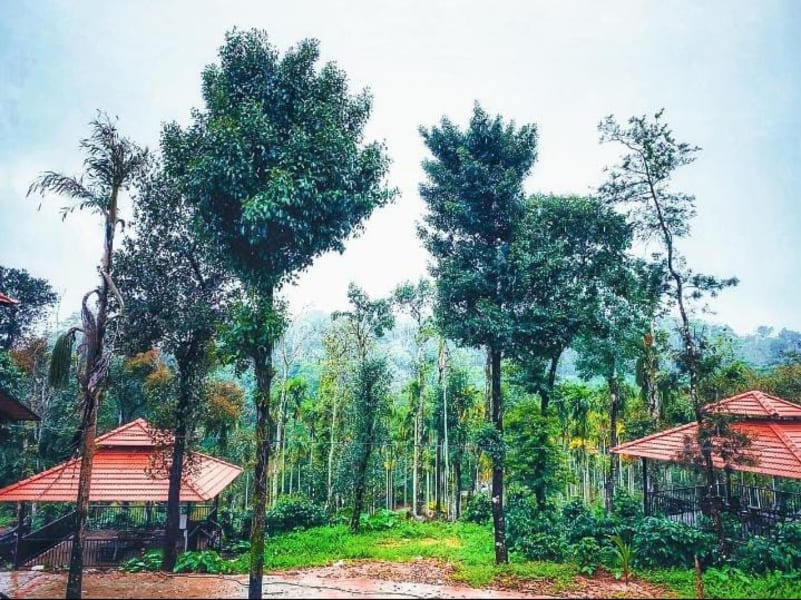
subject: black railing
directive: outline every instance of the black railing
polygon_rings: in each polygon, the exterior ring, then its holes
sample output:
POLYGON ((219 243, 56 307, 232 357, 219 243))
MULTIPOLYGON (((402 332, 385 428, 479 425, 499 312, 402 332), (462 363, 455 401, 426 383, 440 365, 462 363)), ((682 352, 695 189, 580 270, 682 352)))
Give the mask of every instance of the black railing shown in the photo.
MULTIPOLYGON (((724 484, 717 484, 713 489, 713 501, 718 502, 723 511, 739 518, 742 527, 740 533, 741 537, 752 535, 769 535, 778 522, 801 520, 801 494, 793 492, 733 484, 729 492, 724 484)), ((704 514, 708 512, 704 510, 706 500, 706 486, 693 486, 695 487, 677 488, 649 494, 649 514, 662 515, 689 525, 697 525, 704 514)))
POLYGON ((90 504, 87 526, 88 530, 112 529, 116 530, 129 529, 160 529, 165 527, 166 519, 166 506, 162 504, 128 505, 116 504, 90 504))
MULTIPOLYGON (((127 559, 139 555, 146 550, 163 547, 164 531, 128 531, 113 537, 88 537, 84 540, 83 557, 83 567, 99 567, 114 566, 127 559)), ((44 565, 50 568, 61 568, 68 567, 72 548, 72 538, 56 540, 48 549, 33 556, 19 566, 30 567, 36 565, 44 565)))
MULTIPOLYGON (((163 544, 166 515, 166 504, 129 505, 114 503, 90 505, 87 526, 88 532, 84 547, 84 565, 88 567, 98 567, 114 565, 130 557, 152 548, 160 548, 163 544)), ((3 555, 18 568, 40 564, 52 567, 68 566, 75 523, 75 513, 72 512, 24 536, 17 547, 16 537, 0 546, 3 555)), ((215 520, 216 515, 211 504, 193 504, 188 507, 187 522, 188 527, 187 544, 189 549, 219 548, 221 541, 221 528, 215 520)), ((184 537, 180 536, 180 550, 184 550, 184 537)), ((181 505, 181 512, 187 511, 186 505, 181 505)))
POLYGON ((29 559, 42 553, 56 545, 66 537, 73 533, 75 526, 76 512, 71 512, 48 524, 43 527, 23 536, 19 541, 16 551, 15 560, 15 566, 21 566, 29 559))

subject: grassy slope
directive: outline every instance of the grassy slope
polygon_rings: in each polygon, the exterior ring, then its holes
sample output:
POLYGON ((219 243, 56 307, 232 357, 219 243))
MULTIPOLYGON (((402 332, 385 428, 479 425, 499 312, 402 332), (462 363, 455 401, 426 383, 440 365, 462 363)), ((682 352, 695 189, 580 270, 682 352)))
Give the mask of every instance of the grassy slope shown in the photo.
MULTIPOLYGON (((475 587, 487 586, 499 575, 550 580, 554 593, 571 588, 579 568, 568 563, 530 562, 512 554, 512 565, 494 566, 493 538, 488 527, 465 523, 433 523, 397 522, 388 529, 352 535, 344 525, 319 527, 311 530, 279 535, 267 540, 265 554, 265 570, 275 570, 328 565, 338 560, 365 559, 400 562, 412 560, 417 557, 440 559, 452 564, 456 571, 455 578, 475 587)), ((711 570, 704 575, 706 597, 729 598, 801 598, 801 581, 776 574, 764 577, 744 578, 736 573, 711 570)), ((637 576, 675 591, 682 598, 695 598, 694 572, 689 568, 635 572, 637 576)), ((247 570, 246 558, 242 557, 239 567, 247 570)))

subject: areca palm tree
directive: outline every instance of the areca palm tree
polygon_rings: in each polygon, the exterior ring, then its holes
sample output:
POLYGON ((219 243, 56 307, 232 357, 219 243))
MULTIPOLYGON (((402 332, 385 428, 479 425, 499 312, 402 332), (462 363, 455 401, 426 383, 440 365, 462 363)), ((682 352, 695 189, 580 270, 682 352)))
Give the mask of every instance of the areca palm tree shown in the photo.
POLYGON ((115 231, 122 222, 118 216, 120 192, 128 189, 148 165, 148 152, 120 134, 114 122, 105 113, 101 113, 90 123, 92 133, 79 144, 85 155, 83 176, 75 177, 52 171, 43 172, 30 186, 28 194, 37 193, 44 195, 52 193, 72 199, 74 203, 61 209, 63 219, 75 210, 88 210, 101 216, 104 221, 104 242, 99 268, 100 284, 83 296, 81 310, 81 327, 72 327, 57 340, 51 361, 50 378, 52 385, 64 385, 69 375, 73 343, 79 331, 83 336, 78 349, 77 377, 81 393, 82 419, 77 436, 81 460, 76 511, 76 528, 73 540, 66 594, 66 598, 81 598, 81 591, 84 541, 86 532, 92 465, 94 454, 98 407, 105 389, 110 358, 113 350, 113 340, 107 339, 110 294, 116 297, 121 309, 123 303, 112 277, 112 261, 115 231), (94 311, 89 302, 91 296, 96 296, 94 311))

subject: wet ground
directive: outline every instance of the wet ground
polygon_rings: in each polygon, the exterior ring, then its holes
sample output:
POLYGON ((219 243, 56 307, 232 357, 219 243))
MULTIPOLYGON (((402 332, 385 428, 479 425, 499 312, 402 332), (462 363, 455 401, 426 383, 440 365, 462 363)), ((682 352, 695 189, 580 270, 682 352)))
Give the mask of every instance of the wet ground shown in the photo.
MULTIPOLYGON (((268 576, 264 577, 263 598, 371 598, 404 599, 425 598, 546 598, 549 596, 522 595, 518 593, 476 589, 463 586, 397 582, 364 578, 344 578, 332 579, 309 572, 268 576)), ((84 598, 247 598, 247 576, 137 574, 119 573, 97 574, 84 574, 84 598)), ((25 573, 25 577, 7 577, 5 573, 0 576, 0 587, 10 598, 63 598, 66 579, 64 574, 38 573, 25 573)))
MULTIPOLYGON (((456 583, 451 579, 452 570, 447 564, 426 560, 420 560, 409 563, 392 563, 376 561, 357 561, 347 564, 340 562, 327 567, 272 573, 264 577, 263 597, 268 598, 465 598, 554 598, 559 597, 592 598, 627 597, 641 598, 666 597, 665 590, 645 584, 632 582, 627 586, 611 577, 597 576, 593 579, 578 577, 570 590, 555 590, 549 582, 542 580, 520 580, 498 581, 494 587, 504 589, 476 589, 456 583)), ((84 598, 141 598, 154 599, 197 598, 247 598, 247 575, 219 575, 105 572, 97 570, 87 570, 84 575, 84 598)), ((67 574, 24 571, 8 573, 0 572, 0 591, 12 598, 63 598, 67 574)))

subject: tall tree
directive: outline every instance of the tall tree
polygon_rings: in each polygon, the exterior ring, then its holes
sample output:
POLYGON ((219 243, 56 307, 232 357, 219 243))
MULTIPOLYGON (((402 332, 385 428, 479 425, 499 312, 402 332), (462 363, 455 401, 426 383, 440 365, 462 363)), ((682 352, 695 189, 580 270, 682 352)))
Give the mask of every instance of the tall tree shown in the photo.
POLYGON ((421 457, 424 421, 426 366, 424 354, 424 346, 431 333, 431 305, 433 301, 433 290, 429 280, 421 279, 415 284, 407 281, 400 284, 393 292, 393 300, 400 310, 410 315, 414 321, 416 328, 414 336, 415 350, 414 369, 416 377, 414 385, 409 390, 414 395, 413 420, 413 455, 412 478, 412 509, 415 517, 421 514, 423 501, 421 481, 422 465, 421 457))
POLYGON ((177 556, 176 549, 179 533, 180 491, 185 462, 189 457, 192 436, 202 410, 203 386, 209 366, 208 347, 222 319, 225 303, 226 272, 197 235, 193 229, 194 212, 164 174, 154 171, 140 186, 134 209, 135 236, 126 239, 116 257, 117 281, 124 291, 126 310, 124 321, 124 344, 129 352, 141 352, 157 345, 175 358, 176 372, 175 401, 171 402, 166 421, 156 424, 162 429, 173 431, 173 442, 164 450, 169 457, 169 482, 166 531, 162 564, 162 570, 172 572, 177 556))
POLYGON ((91 124, 92 134, 79 143, 86 156, 84 160, 85 177, 73 177, 50 171, 44 172, 31 184, 28 193, 53 193, 71 198, 75 203, 61 209, 64 217, 76 209, 87 210, 100 215, 103 221, 103 245, 99 268, 100 285, 83 296, 81 310, 82 327, 72 327, 56 342, 51 363, 51 378, 54 383, 63 384, 69 376, 72 345, 77 333, 81 331, 82 339, 77 376, 79 381, 83 414, 79 432, 81 461, 76 512, 76 530, 73 540, 66 594, 67 598, 81 598, 83 547, 85 539, 98 408, 105 390, 110 359, 113 351, 114 339, 107 336, 109 325, 109 301, 112 294, 117 296, 121 308, 123 304, 113 278, 113 255, 115 234, 120 223, 119 212, 120 194, 129 188, 146 166, 148 159, 147 151, 119 133, 115 124, 106 114, 100 114, 91 124), (96 296, 95 311, 89 306, 91 296, 96 296))
POLYGON ((427 179, 419 188, 428 210, 419 234, 434 259, 431 271, 436 281, 436 318, 443 332, 450 338, 471 346, 488 346, 491 367, 491 415, 498 452, 492 452, 492 497, 496 563, 508 563, 503 504, 504 467, 503 462, 503 408, 501 392, 501 362, 504 354, 512 349, 516 322, 512 300, 514 274, 510 267, 509 258, 515 228, 525 211, 523 183, 536 158, 537 133, 534 124, 516 128, 514 123, 504 123, 500 116, 492 117, 476 104, 467 129, 462 130, 444 116, 439 125, 429 129, 421 128, 421 134, 433 157, 422 162, 427 179))
POLYGON ((706 478, 706 493, 714 522, 723 546, 723 532, 719 513, 713 500, 715 479, 712 455, 716 424, 704 418, 704 400, 699 393, 700 360, 699 345, 690 324, 690 301, 701 299, 706 294, 714 296, 723 289, 737 283, 737 278, 721 279, 691 271, 676 245, 676 240, 689 234, 689 221, 695 214, 695 196, 670 189, 672 175, 678 168, 691 164, 700 148, 676 140, 670 128, 663 120, 663 109, 650 118, 646 115, 630 117, 627 126, 622 126, 610 115, 600 123, 601 142, 619 143, 625 150, 620 163, 609 170, 609 178, 599 189, 600 196, 609 203, 623 208, 643 241, 655 240, 663 253, 659 258, 666 274, 666 299, 678 309, 680 320, 679 332, 683 344, 681 362, 686 368, 690 398, 698 425, 698 441, 706 478))
POLYGON ((176 176, 188 202, 197 208, 206 232, 248 292, 248 300, 240 304, 236 329, 241 343, 235 346, 239 355, 253 362, 257 385, 254 400, 257 408, 255 487, 253 503, 249 597, 260 598, 262 590, 265 509, 271 441, 270 410, 270 387, 273 376, 272 351, 281 330, 275 297, 279 289, 324 252, 344 249, 344 240, 359 227, 375 208, 388 202, 393 194, 382 183, 389 163, 380 144, 363 144, 363 131, 370 113, 371 98, 368 92, 350 95, 345 73, 330 62, 318 70, 319 48, 315 40, 304 40, 281 57, 262 30, 230 31, 219 51, 220 63, 204 69, 202 89, 206 110, 194 112, 193 123, 184 131, 175 123, 166 126, 162 138, 167 171, 176 176))
POLYGON ((389 301, 383 299, 373 300, 352 282, 348 290, 348 296, 351 306, 350 310, 337 312, 332 315, 334 319, 343 319, 347 324, 347 331, 355 351, 355 372, 351 385, 352 406, 355 429, 352 444, 355 460, 353 513, 350 526, 352 532, 359 533, 367 481, 367 471, 378 436, 378 430, 388 394, 389 380, 386 362, 382 357, 375 355, 374 347, 376 339, 381 337, 395 325, 389 301))
POLYGON ((542 414, 547 414, 559 359, 576 337, 592 323, 600 302, 603 290, 615 285, 622 276, 620 265, 626 258, 626 252, 631 241, 631 230, 623 218, 594 199, 574 196, 534 195, 527 200, 526 209, 516 231, 510 257, 515 267, 514 295, 517 300, 520 325, 515 340, 515 355, 529 377, 530 391, 540 394, 542 414))
POLYGON ((0 350, 9 350, 24 337, 30 334, 43 317, 48 307, 54 304, 57 300, 57 296, 47 280, 31 276, 26 270, 0 266, 0 291, 17 300, 18 304, 4 306, 0 313, 0 350))

